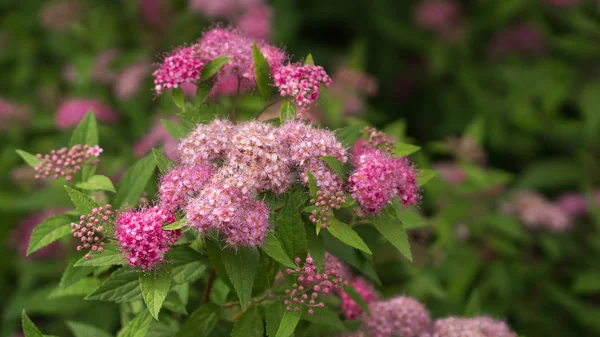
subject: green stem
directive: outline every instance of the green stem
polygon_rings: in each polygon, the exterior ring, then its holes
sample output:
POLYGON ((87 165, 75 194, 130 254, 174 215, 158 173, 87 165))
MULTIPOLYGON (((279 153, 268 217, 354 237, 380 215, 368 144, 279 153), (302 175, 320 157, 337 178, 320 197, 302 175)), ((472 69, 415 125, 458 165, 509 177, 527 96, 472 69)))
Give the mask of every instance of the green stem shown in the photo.
POLYGON ((232 109, 231 116, 232 121, 235 121, 236 117, 236 109, 238 102, 240 94, 241 86, 241 79, 238 77, 237 87, 232 109))

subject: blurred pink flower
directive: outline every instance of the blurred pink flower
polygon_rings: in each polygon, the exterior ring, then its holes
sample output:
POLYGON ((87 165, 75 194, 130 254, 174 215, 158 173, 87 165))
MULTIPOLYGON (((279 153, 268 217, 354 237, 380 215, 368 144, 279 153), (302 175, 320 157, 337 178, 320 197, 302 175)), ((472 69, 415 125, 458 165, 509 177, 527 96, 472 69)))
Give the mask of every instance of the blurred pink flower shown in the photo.
POLYGON ((236 19, 236 27, 246 33, 246 35, 252 38, 260 40, 269 40, 270 38, 271 25, 270 20, 272 15, 270 7, 264 4, 258 3, 247 7, 242 15, 239 15, 236 19))
MULTIPOLYGON (((164 155, 169 159, 175 161, 177 158, 177 143, 174 139, 168 132, 162 123, 157 119, 148 133, 140 140, 134 144, 133 151, 136 156, 140 157, 150 152, 153 147, 158 148, 164 145, 164 155)), ((175 122, 172 118, 171 122, 175 122)))
POLYGON ((59 129, 65 129, 78 124, 80 122, 90 109, 93 109, 96 119, 101 122, 111 123, 118 121, 118 115, 109 107, 100 102, 93 99, 68 99, 61 104, 58 109, 55 116, 55 123, 59 129))
POLYGON ((572 221, 570 214, 557 205, 550 202, 543 196, 534 191, 519 191, 513 201, 502 205, 502 212, 518 216, 523 224, 530 229, 538 229, 559 232, 565 231, 571 227, 572 221))
POLYGON ((557 198, 557 203, 560 208, 571 215, 576 216, 584 214, 588 212, 588 207, 586 198, 582 194, 576 193, 567 193, 557 198))
POLYGON ((435 0, 431 1, 427 0, 423 0, 416 6, 414 13, 416 23, 421 27, 435 32, 439 36, 447 40, 454 40, 460 36, 462 32, 462 26, 460 22, 462 14, 462 11, 459 3, 451 0, 435 0))
POLYGON ((67 0, 65 1, 48 1, 39 13, 41 24, 43 27, 53 31, 60 32, 66 31, 72 23, 80 19, 83 14, 84 7, 83 6, 83 2, 77 1, 67 0))
POLYGON ((143 60, 137 62, 123 70, 116 79, 113 89, 115 95, 121 99, 125 100, 134 96, 139 90, 143 80, 151 74, 152 70, 152 65, 149 61, 143 60))
POLYGON ((139 0, 139 11, 141 15, 143 20, 150 25, 157 28, 161 28, 165 26, 168 21, 165 15, 167 9, 164 5, 161 0, 139 0))
POLYGON ((463 182, 466 178, 466 172, 459 166, 452 162, 439 162, 434 165, 434 167, 439 173, 441 178, 448 183, 453 185, 457 185, 463 182))
MULTIPOLYGON (((117 77, 117 73, 111 69, 111 63, 116 59, 120 52, 117 49, 111 48, 103 51, 96 56, 90 75, 92 80, 104 85, 109 85, 113 83, 117 77)), ((79 79, 78 70, 71 64, 67 64, 63 70, 63 77, 69 84, 75 84, 79 79)))
POLYGON ((575 5, 581 2, 581 0, 545 0, 546 3, 553 6, 560 7, 568 7, 574 5, 575 5))
MULTIPOLYGON (((233 96, 237 93, 238 77, 235 75, 229 75, 224 77, 220 81, 216 82, 209 93, 209 98, 213 99, 219 96, 233 96)), ((252 89, 251 84, 246 81, 242 81, 240 85, 240 93, 246 92, 252 89)))
POLYGON ((496 34, 489 44, 489 51, 490 57, 497 59, 501 59, 514 54, 521 55, 539 55, 545 52, 546 46, 544 38, 540 30, 526 23, 520 23, 496 34))
POLYGON ((236 15, 238 11, 246 8, 249 6, 263 3, 263 0, 190 0, 189 5, 191 9, 211 19, 220 18, 230 18, 236 15))
POLYGON ((344 102, 343 113, 349 115, 355 114, 361 111, 364 106, 365 97, 373 96, 377 93, 378 85, 376 78, 368 74, 353 70, 340 66, 332 76, 332 84, 329 91, 335 96, 344 102))
POLYGON ((17 246, 19 253, 22 257, 26 257, 30 259, 41 259, 59 256, 62 252, 58 242, 53 243, 37 251, 28 257, 27 256, 27 252, 31 235, 35 227, 44 221, 47 217, 61 213, 63 211, 56 209, 50 209, 42 212, 30 214, 18 224, 14 231, 15 242, 17 246))
POLYGON ((14 122, 23 123, 27 123, 30 119, 30 113, 28 108, 24 106, 19 105, 13 102, 5 100, 0 97, 0 130, 4 129, 14 122))

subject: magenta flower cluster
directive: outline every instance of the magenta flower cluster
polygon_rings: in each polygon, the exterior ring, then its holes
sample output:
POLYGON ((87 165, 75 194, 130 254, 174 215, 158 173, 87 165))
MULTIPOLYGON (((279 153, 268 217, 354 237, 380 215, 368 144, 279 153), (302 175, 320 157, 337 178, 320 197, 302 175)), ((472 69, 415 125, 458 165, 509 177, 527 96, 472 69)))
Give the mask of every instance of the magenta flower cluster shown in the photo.
POLYGON ((290 64, 290 65, 279 67, 273 74, 274 85, 277 87, 282 97, 290 96, 299 108, 298 117, 301 118, 306 107, 316 101, 319 95, 321 84, 328 86, 332 83, 331 79, 321 66, 296 64, 290 64))
POLYGON ((197 57, 194 47, 183 47, 185 48, 176 49, 164 58, 162 65, 153 73, 156 93, 161 94, 163 90, 177 88, 184 83, 193 83, 199 81, 202 68, 204 66, 205 62, 197 57))
POLYGON ((369 305, 370 314, 363 319, 365 326, 371 337, 410 337, 419 336, 428 331, 432 323, 430 316, 426 308, 416 300, 412 298, 404 296, 400 296, 384 301, 377 301, 369 305))
POLYGON ((64 176, 68 182, 72 179, 73 175, 80 171, 84 165, 94 165, 100 162, 98 158, 102 150, 99 146, 79 145, 75 145, 69 149, 65 147, 58 150, 53 150, 48 154, 44 155, 38 154, 35 156, 42 161, 35 166, 36 175, 36 179, 44 178, 52 176, 57 179, 64 176))
POLYGON ((309 254, 306 259, 304 264, 301 265, 301 258, 296 257, 295 262, 297 266, 295 269, 285 269, 286 275, 295 277, 295 281, 292 285, 292 289, 286 289, 286 293, 289 297, 284 302, 288 311, 299 311, 302 306, 308 307, 308 313, 313 315, 313 307, 323 307, 324 303, 318 300, 320 294, 329 294, 348 285, 348 281, 344 279, 342 271, 342 265, 339 263, 332 263, 332 261, 326 261, 323 268, 322 272, 318 272, 313 259, 309 254))
POLYGON ((117 220, 115 234, 119 245, 123 250, 130 266, 134 267, 138 267, 143 270, 147 270, 151 269, 164 260, 164 256, 170 247, 178 241, 181 236, 181 230, 176 230, 168 231, 163 229, 163 225, 175 222, 176 219, 174 214, 155 206, 137 211, 138 212, 130 211, 122 213, 117 220))
MULTIPOLYGON (((357 278, 351 281, 351 285, 355 288, 357 292, 365 302, 368 304, 378 300, 378 295, 370 284, 365 279, 361 278, 357 278)), ((342 301, 341 308, 345 318, 351 320, 355 319, 360 318, 363 313, 362 308, 345 292, 341 292, 341 299, 342 301)))
POLYGON ((470 318, 450 317, 436 320, 434 324, 432 333, 423 335, 423 337, 465 337, 469 336, 486 337, 515 337, 518 335, 511 330, 505 322, 499 321, 489 317, 483 316, 470 318))
MULTIPOLYGON (((113 218, 112 206, 108 204, 103 207, 94 208, 90 214, 80 216, 80 221, 77 223, 71 223, 71 231, 74 237, 80 239, 80 243, 77 247, 78 251, 84 250, 97 251, 98 253, 102 253, 104 249, 105 230, 110 226, 113 218)), ((89 252, 85 255, 86 259, 91 259, 91 254, 89 252)))

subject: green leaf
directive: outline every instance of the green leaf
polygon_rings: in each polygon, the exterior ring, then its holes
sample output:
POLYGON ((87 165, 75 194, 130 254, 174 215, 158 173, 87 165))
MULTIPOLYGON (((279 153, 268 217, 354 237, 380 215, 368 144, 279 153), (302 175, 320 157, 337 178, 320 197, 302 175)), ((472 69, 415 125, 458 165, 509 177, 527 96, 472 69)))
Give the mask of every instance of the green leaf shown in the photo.
POLYGON ((397 215, 398 219, 402 222, 403 227, 407 230, 415 228, 423 227, 428 225, 427 220, 416 214, 412 212, 401 210, 403 209, 397 209, 397 215))
POLYGON ((266 328, 267 336, 271 337, 275 337, 285 310, 283 303, 279 301, 271 303, 266 309, 265 314, 266 328))
POLYGON ((222 253, 223 251, 218 241, 215 239, 206 238, 205 244, 210 262, 210 264, 214 269, 218 277, 231 289, 233 289, 233 285, 230 280, 224 265, 222 257, 222 253))
POLYGON ((290 268, 295 268, 296 266, 294 263, 286 253, 281 243, 277 237, 271 232, 266 235, 262 248, 265 253, 272 258, 283 265, 290 268))
POLYGON ((295 119, 297 115, 295 106, 287 100, 284 100, 281 106, 280 113, 280 121, 282 125, 285 121, 295 119))
POLYGON ((336 137, 343 143, 344 147, 348 148, 352 147, 361 135, 362 130, 364 126, 358 125, 352 125, 343 128, 336 131, 336 137))
POLYGON ((301 316, 301 311, 289 311, 285 310, 277 331, 276 337, 287 337, 291 336, 300 320, 301 316))
POLYGON ((91 258, 86 260, 85 256, 80 258, 74 265, 76 267, 91 266, 95 267, 117 265, 122 265, 126 263, 126 262, 123 258, 119 248, 113 243, 108 243, 104 247, 102 254, 96 251, 91 252, 91 258))
POLYGON ((342 242, 350 246, 358 249, 368 254, 372 254, 369 248, 364 242, 360 236, 351 228, 346 224, 332 217, 328 230, 333 236, 342 242))
POLYGON ((596 270, 589 270, 582 273, 577 276, 572 287, 575 292, 582 294, 589 294, 600 293, 600 272, 596 270))
POLYGON ((246 311, 251 294, 258 265, 259 253, 254 249, 245 247, 241 247, 236 250, 230 249, 224 249, 222 252, 222 258, 224 266, 238 296, 242 310, 246 311))
POLYGON ((94 208, 99 207, 97 203, 90 197, 77 190, 74 189, 64 184, 64 186, 72 202, 76 208, 79 213, 83 215, 90 214, 94 208))
POLYGON ((422 169, 420 174, 417 178, 417 182, 418 186, 422 186, 426 184, 427 182, 433 178, 438 175, 438 172, 434 170, 426 169, 422 169))
POLYGON ((188 221, 184 218, 181 219, 176 221, 170 224, 163 226, 163 229, 168 231, 171 230, 175 230, 180 229, 188 225, 187 222, 188 221))
POLYGON ((109 191, 114 193, 116 192, 113 184, 109 178, 103 175, 94 175, 84 182, 76 183, 76 187, 87 190, 100 190, 109 191))
POLYGON ((179 331, 176 335, 176 337, 207 337, 215 327, 219 319, 221 308, 215 304, 209 303, 201 306, 195 311, 190 316, 182 325, 179 331))
POLYGON ((171 283, 171 276, 168 270, 162 268, 152 272, 140 273, 139 280, 140 287, 144 301, 153 317, 158 321, 158 315, 169 290, 171 283))
POLYGON ((140 195, 141 195, 153 174, 156 164, 152 154, 149 155, 135 162, 125 173, 117 185, 117 192, 114 201, 115 207, 122 207, 128 205, 137 205, 140 195))
POLYGON ((139 314, 124 327, 117 335, 117 337, 144 337, 148 331, 152 322, 153 322, 152 317, 148 311, 142 310, 139 314))
POLYGON ((97 289, 86 297, 87 300, 111 301, 116 303, 129 302, 142 299, 142 295, 139 286, 138 273, 122 268, 117 270, 97 289))
POLYGON ((208 268, 208 260, 202 255, 189 247, 174 247, 166 254, 165 258, 170 264, 172 268, 170 274, 174 284, 181 284, 195 281, 202 277, 208 268))
POLYGON ((316 307, 312 308, 315 312, 312 314, 308 314, 308 308, 304 307, 302 309, 302 319, 310 322, 324 325, 333 327, 337 331, 345 331, 346 329, 338 314, 328 307, 326 306, 324 307, 316 307))
POLYGON ((232 58, 230 57, 217 57, 212 60, 204 66, 201 72, 200 81, 203 82, 209 80, 232 58))
POLYGON ((156 165, 158 168, 161 174, 167 174, 169 170, 176 166, 175 165, 175 164, 167 158, 166 158, 162 152, 152 147, 152 151, 156 165))
POLYGON ((167 120, 163 119, 161 119, 161 123, 164 125, 168 132, 175 140, 179 140, 187 135, 191 130, 188 129, 183 126, 179 125, 167 120))
POLYGON ((479 292, 478 290, 474 290, 471 295, 468 301, 465 311, 464 316, 471 317, 477 316, 478 315, 482 313, 481 306, 481 302, 479 292))
POLYGON ((304 65, 310 65, 314 66, 315 65, 312 54, 309 53, 306 57, 305 60, 304 65))
POLYGON ((317 187, 316 179, 312 173, 312 172, 307 170, 306 172, 308 177, 309 187, 311 195, 311 197, 315 200, 317 199, 318 185, 317 187))
POLYGON ((63 273, 61 279, 59 283, 59 288, 63 289, 75 283, 89 275, 96 268, 87 266, 85 267, 78 267, 74 264, 78 261, 74 259, 67 267, 63 273))
POLYGON ((522 171, 517 182, 517 187, 529 189, 544 190, 566 188, 579 184, 581 180, 582 174, 581 170, 574 166, 573 159, 565 157, 555 158, 540 161, 536 161, 522 171))
POLYGON ((257 86, 259 90, 260 96, 266 103, 269 99, 271 92, 271 78, 270 69, 269 65, 264 56, 260 50, 254 42, 253 47, 253 54, 257 86))
POLYGON ((253 307, 245 313, 240 316, 236 321, 233 328, 231 335, 233 337, 264 337, 264 325, 263 320, 259 312, 257 307, 253 307))
POLYGON ((420 150, 421 148, 418 146, 410 144, 402 143, 399 142, 395 144, 395 155, 401 157, 407 156, 420 150))
POLYGON ((26 313, 25 309, 23 309, 22 312, 22 329, 25 336, 26 337, 43 337, 43 335, 41 332, 29 318, 26 313))
POLYGON ((38 158, 34 155, 25 151, 18 149, 14 151, 27 163, 27 164, 33 168, 35 168, 42 160, 38 158))
POLYGON ((67 321, 66 323, 72 332, 75 337, 112 337, 111 334, 94 326, 78 322, 67 321))
POLYGON ((96 119, 93 110, 90 110, 85 116, 74 130, 71 137, 69 147, 72 147, 79 144, 82 145, 88 145, 93 146, 99 144, 97 125, 96 119))
POLYGON ((276 221, 277 225, 276 234, 288 256, 293 259, 306 256, 307 250, 307 241, 301 216, 298 210, 302 203, 300 200, 296 200, 292 194, 288 194, 285 207, 280 211, 276 221))
POLYGON ((344 292, 357 304, 360 306, 363 311, 370 315, 370 312, 367 304, 362 296, 360 295, 352 284, 350 284, 344 288, 344 292))
POLYGON ((171 291, 167 294, 167 297, 163 303, 163 307, 166 309, 179 314, 188 315, 185 303, 183 303, 182 299, 175 292, 171 291))
POLYGON ((173 88, 171 91, 172 98, 177 107, 181 109, 184 113, 186 109, 185 104, 184 93, 182 89, 180 88, 173 88))
POLYGON ((345 176, 346 170, 344 166, 338 159, 338 158, 331 156, 322 156, 321 159, 322 160, 335 172, 339 179, 343 181, 345 180, 345 176))
POLYGON ((27 256, 61 238, 71 234, 71 220, 66 214, 61 214, 57 215, 54 215, 47 218, 40 224, 34 228, 31 235, 27 252, 27 256))
POLYGON ((50 299, 73 296, 71 297, 84 297, 99 287, 102 283, 102 281, 96 278, 90 277, 85 277, 68 286, 64 288, 60 288, 60 286, 54 289, 48 294, 47 298, 50 299))
POLYGON ((406 231, 401 222, 393 218, 382 217, 374 219, 373 223, 376 229, 395 247, 409 260, 412 262, 412 254, 410 249, 410 245, 406 231))
POLYGON ((315 264, 320 271, 324 263, 325 259, 325 249, 323 240, 322 236, 318 236, 315 232, 313 226, 315 226, 311 223, 305 226, 305 231, 307 239, 308 251, 313 259, 315 264))

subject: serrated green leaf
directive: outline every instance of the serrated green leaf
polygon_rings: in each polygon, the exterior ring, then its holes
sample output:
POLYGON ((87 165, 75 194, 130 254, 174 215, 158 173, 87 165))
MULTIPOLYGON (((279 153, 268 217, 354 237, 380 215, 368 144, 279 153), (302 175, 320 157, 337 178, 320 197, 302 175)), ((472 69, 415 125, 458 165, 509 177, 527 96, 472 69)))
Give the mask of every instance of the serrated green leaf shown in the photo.
POLYGON ((113 337, 110 333, 104 331, 97 327, 79 322, 67 321, 66 323, 72 332, 75 337, 113 337))
POLYGON ((225 57, 219 57, 215 58, 206 64, 203 68, 201 72, 200 81, 203 82, 209 80, 231 59, 231 57, 227 57, 223 56, 225 57))
POLYGON ((72 296, 80 297, 84 297, 89 294, 96 289, 102 284, 102 281, 96 278, 89 277, 85 277, 70 285, 64 288, 57 287, 50 292, 47 299, 52 299, 56 298, 72 296))
POLYGON ((314 60, 312 54, 309 53, 306 57, 305 60, 304 65, 310 65, 314 66, 315 65, 314 60))
POLYGON ((76 208, 79 213, 83 215, 90 214, 94 208, 99 207, 97 203, 90 197, 77 190, 76 190, 66 185, 65 184, 65 188, 72 202, 76 208))
POLYGON ((281 243, 277 237, 271 232, 266 235, 262 248, 265 253, 272 258, 283 265, 289 268, 295 268, 296 266, 294 263, 286 253, 281 243))
POLYGON ((276 337, 287 337, 291 336, 300 320, 301 316, 301 311, 289 311, 285 310, 277 331, 276 337))
POLYGON ((166 299, 163 303, 163 307, 166 309, 179 314, 188 315, 186 307, 186 305, 182 300, 178 294, 173 291, 170 291, 167 295, 166 299))
POLYGON ((230 280, 224 265, 222 257, 222 249, 218 241, 214 239, 207 238, 205 241, 205 244, 210 262, 210 264, 214 269, 218 277, 231 289, 233 289, 233 285, 230 280))
POLYGON ((394 151, 396 156, 402 157, 407 156, 416 152, 420 150, 422 148, 420 147, 415 145, 403 143, 399 142, 395 144, 395 149, 394 151))
POLYGON ((114 203, 116 207, 122 207, 128 205, 136 205, 140 197, 153 174, 156 164, 154 160, 153 154, 150 154, 136 162, 127 170, 117 185, 117 192, 115 196, 114 203))
POLYGON ((40 224, 34 228, 31 235, 27 252, 27 256, 61 238, 71 234, 71 219, 66 215, 61 214, 57 215, 54 215, 47 218, 40 224))
POLYGON ((306 172, 308 179, 309 184, 309 188, 311 195, 311 197, 315 200, 317 199, 318 185, 317 187, 316 179, 312 173, 312 172, 307 170, 306 172))
POLYGON ((186 110, 185 103, 184 94, 183 90, 180 88, 172 88, 171 91, 172 98, 176 106, 182 110, 184 113, 186 110))
POLYGON ((279 302, 274 302, 269 305, 268 306, 265 311, 266 331, 268 337, 275 337, 276 335, 281 321, 285 310, 283 303, 278 301, 279 302))
POLYGON ((285 121, 295 119, 297 114, 296 111, 296 107, 291 103, 287 100, 284 100, 281 106, 280 113, 280 122, 282 125, 285 121))
POLYGON ((181 284, 195 281, 202 277, 208 268, 208 260, 202 255, 189 247, 174 247, 165 255, 165 260, 168 261, 172 268, 170 274, 174 284, 181 284))
POLYGON ((263 101, 266 102, 268 101, 271 93, 271 78, 270 69, 269 65, 264 56, 260 50, 254 42, 253 47, 253 54, 257 86, 259 90, 260 96, 263 101))
POLYGON ((355 287, 351 284, 350 284, 344 288, 344 292, 357 304, 359 305, 364 312, 370 315, 370 312, 367 304, 364 299, 357 291, 355 287))
POLYGON ((195 311, 190 316, 182 325, 175 337, 207 337, 212 332, 216 325, 218 320, 219 320, 221 308, 215 304, 209 303, 201 306, 195 311))
POLYGON ((397 209, 397 216, 406 230, 427 226, 428 225, 427 220, 416 214, 412 212, 406 211, 402 209, 397 209))
POLYGON ((276 220, 277 226, 275 233, 277 237, 280 241, 285 251, 290 258, 302 257, 306 256, 307 250, 307 241, 301 216, 297 209, 303 204, 304 201, 300 199, 296 199, 293 194, 288 194, 286 200, 286 204, 282 210, 280 211, 276 220))
POLYGON ((153 322, 151 314, 146 310, 142 310, 139 314, 124 327, 117 335, 117 337, 144 337, 148 331, 152 322, 153 322))
POLYGON ((324 264, 325 258, 325 249, 323 240, 322 236, 318 236, 315 232, 313 226, 315 226, 311 223, 305 226, 305 230, 307 241, 308 247, 308 251, 313 259, 316 267, 320 270, 324 264))
POLYGON ((103 175, 94 175, 84 182, 76 183, 76 187, 87 190, 101 190, 113 192, 116 192, 113 184, 111 180, 107 177, 103 175))
POLYGON ((346 167, 345 169, 344 164, 341 163, 338 158, 331 156, 322 156, 320 159, 324 161, 336 174, 340 180, 344 181, 345 179, 346 167))
POLYGON ((59 284, 59 288, 63 289, 77 282, 81 279, 89 275, 95 268, 87 266, 88 267, 78 267, 74 264, 78 261, 75 259, 71 261, 63 273, 61 277, 59 284))
POLYGON ((170 224, 163 226, 163 229, 168 231, 180 229, 188 225, 187 220, 184 218, 181 219, 176 221, 170 224))
POLYGON ((97 128, 97 124, 95 116, 93 109, 91 109, 85 116, 74 130, 71 137, 70 141, 69 146, 72 147, 79 144, 82 145, 88 145, 93 146, 99 144, 99 141, 97 128))
POLYGON ((336 138, 341 141, 344 147, 348 148, 352 147, 361 135, 363 127, 360 125, 353 125, 342 128, 336 131, 336 138))
POLYGON ((302 319, 309 322, 320 324, 328 326, 333 327, 336 332, 347 331, 342 321, 336 312, 326 306, 324 307, 316 307, 312 308, 314 313, 309 315, 307 306, 302 308, 302 319))
POLYGON ((465 311, 464 316, 470 317, 477 316, 477 315, 482 313, 481 308, 481 304, 479 292, 478 290, 474 290, 471 295, 467 303, 467 305, 465 311))
POLYGON ((93 250, 90 254, 91 258, 86 260, 85 256, 80 258, 74 265, 76 267, 90 266, 97 267, 103 266, 122 265, 127 262, 124 260, 119 248, 113 243, 109 243, 102 247, 104 248, 102 253, 93 250))
POLYGON ((264 325, 263 320, 259 312, 257 307, 253 307, 245 313, 240 316, 236 321, 233 328, 231 335, 233 337, 264 337, 264 325))
POLYGON ((176 166, 175 165, 175 164, 167 158, 166 158, 162 152, 152 147, 152 151, 156 165, 158 168, 161 174, 167 174, 169 170, 176 166))
POLYGON ((130 302, 143 299, 139 286, 138 273, 122 268, 117 270, 97 289, 86 297, 87 300, 92 300, 109 301, 119 303, 126 302, 130 302))
POLYGON ((34 155, 28 152, 18 149, 14 151, 30 166, 30 167, 35 168, 42 160, 38 158, 34 155))
POLYGON ((157 320, 164 301, 171 285, 171 274, 163 266, 163 268, 150 272, 140 274, 139 279, 140 287, 144 301, 153 317, 157 320))
POLYGON ((360 236, 351 228, 346 224, 334 218, 330 220, 330 224, 327 228, 329 232, 336 238, 342 242, 350 246, 358 249, 368 254, 372 254, 369 248, 364 242, 360 236))
POLYGON ((22 323, 22 329, 25 336, 26 337, 43 337, 43 335, 41 332, 29 318, 26 313, 25 308, 24 310, 23 308, 21 317, 22 323))
POLYGON ((258 265, 259 254, 254 248, 241 247, 236 250, 230 249, 224 249, 222 252, 222 257, 224 266, 238 296, 242 310, 246 311, 251 294, 258 265))
POLYGON ((438 175, 438 171, 427 169, 422 169, 420 174, 417 178, 417 183, 420 187, 424 185, 433 178, 438 175))
POLYGON ((382 217, 374 219, 373 223, 376 229, 395 247, 409 260, 412 261, 412 254, 410 249, 410 245, 406 231, 401 222, 396 219, 387 217, 382 217))
POLYGON ((161 119, 161 122, 167 130, 170 135, 176 140, 179 140, 187 135, 191 130, 190 130, 185 127, 164 119, 161 119))

